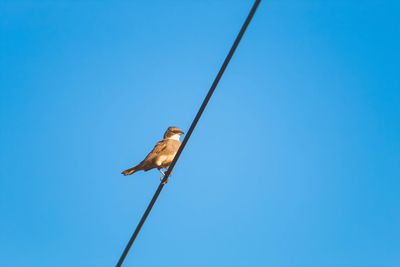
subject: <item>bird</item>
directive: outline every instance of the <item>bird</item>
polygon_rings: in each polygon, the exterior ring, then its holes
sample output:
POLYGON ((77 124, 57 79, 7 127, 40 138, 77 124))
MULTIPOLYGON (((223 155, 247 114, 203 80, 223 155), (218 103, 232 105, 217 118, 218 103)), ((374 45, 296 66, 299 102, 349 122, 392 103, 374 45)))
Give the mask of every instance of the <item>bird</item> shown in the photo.
POLYGON ((165 170, 172 162, 181 144, 180 138, 184 133, 182 130, 174 126, 170 126, 165 132, 162 140, 157 143, 149 154, 145 158, 145 159, 135 166, 125 170, 121 172, 124 176, 131 175, 140 170, 147 171, 156 168, 162 173, 163 177, 160 178, 162 179, 166 174, 162 171, 163 167, 165 170))

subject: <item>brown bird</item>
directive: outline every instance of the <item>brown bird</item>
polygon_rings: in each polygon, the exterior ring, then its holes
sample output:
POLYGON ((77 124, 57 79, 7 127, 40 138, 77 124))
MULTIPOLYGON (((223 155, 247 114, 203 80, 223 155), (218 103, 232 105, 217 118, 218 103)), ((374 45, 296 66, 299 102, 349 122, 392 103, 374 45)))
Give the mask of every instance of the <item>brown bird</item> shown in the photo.
POLYGON ((147 171, 156 168, 164 175, 165 175, 161 168, 166 168, 170 165, 174 158, 179 148, 181 143, 179 139, 184 133, 179 128, 171 126, 166 131, 162 140, 157 143, 151 152, 147 155, 145 159, 137 165, 122 172, 123 175, 130 175, 140 170, 147 171))

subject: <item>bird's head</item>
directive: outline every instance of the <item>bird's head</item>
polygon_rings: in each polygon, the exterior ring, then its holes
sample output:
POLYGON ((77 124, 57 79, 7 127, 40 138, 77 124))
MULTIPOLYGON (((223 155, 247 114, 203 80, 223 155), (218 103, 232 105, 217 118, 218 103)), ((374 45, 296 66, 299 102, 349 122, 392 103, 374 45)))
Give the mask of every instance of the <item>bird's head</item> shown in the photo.
POLYGON ((179 140, 180 136, 184 134, 184 132, 180 129, 178 127, 170 126, 166 131, 164 135, 164 139, 172 139, 179 140))

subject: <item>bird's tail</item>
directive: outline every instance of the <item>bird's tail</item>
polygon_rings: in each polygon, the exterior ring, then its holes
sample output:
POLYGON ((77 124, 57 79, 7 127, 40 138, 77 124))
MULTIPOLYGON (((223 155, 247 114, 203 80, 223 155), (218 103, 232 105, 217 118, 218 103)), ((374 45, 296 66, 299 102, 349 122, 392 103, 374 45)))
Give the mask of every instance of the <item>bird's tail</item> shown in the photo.
POLYGON ((137 166, 130 168, 123 171, 122 173, 124 176, 131 175, 140 169, 138 169, 138 166, 137 166))

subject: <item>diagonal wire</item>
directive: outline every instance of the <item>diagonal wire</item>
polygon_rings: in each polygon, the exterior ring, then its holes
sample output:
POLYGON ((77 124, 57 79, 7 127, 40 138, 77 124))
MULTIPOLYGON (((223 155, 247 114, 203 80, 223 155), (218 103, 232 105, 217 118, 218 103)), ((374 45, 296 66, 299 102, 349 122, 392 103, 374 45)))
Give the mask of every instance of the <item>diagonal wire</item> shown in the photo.
POLYGON ((192 123, 180 147, 171 164, 165 174, 156 191, 145 212, 142 217, 129 241, 124 250, 116 266, 119 267, 122 265, 132 245, 139 233, 157 199, 168 179, 174 167, 187 143, 193 132, 201 116, 217 86, 222 76, 234 53, 238 45, 248 26, 254 15, 261 0, 256 0, 253 5, 242 27, 233 44, 220 69, 212 85, 192 123))

